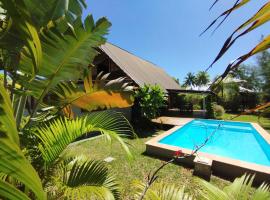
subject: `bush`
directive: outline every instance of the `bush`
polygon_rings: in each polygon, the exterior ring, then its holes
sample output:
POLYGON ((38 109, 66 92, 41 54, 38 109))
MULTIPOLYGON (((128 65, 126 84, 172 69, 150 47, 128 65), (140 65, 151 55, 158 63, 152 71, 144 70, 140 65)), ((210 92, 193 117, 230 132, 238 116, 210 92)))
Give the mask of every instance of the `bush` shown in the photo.
MULTIPOLYGON (((194 106, 196 105, 197 108, 201 105, 204 97, 202 95, 194 94, 186 94, 184 98, 185 102, 190 103, 194 106)), ((200 107, 199 109, 201 109, 200 107)))
POLYGON ((222 119, 222 117, 225 113, 225 112, 224 108, 220 105, 214 104, 213 107, 214 113, 214 117, 217 119, 222 119))
POLYGON ((213 99, 212 95, 208 95, 206 98, 206 118, 210 118, 211 119, 215 118, 214 112, 214 108, 213 108, 214 106, 213 99))
POLYGON ((193 106, 193 110, 201 110, 201 105, 196 104, 194 105, 193 106))
POLYGON ((159 115, 160 111, 161 108, 165 107, 165 102, 166 100, 164 91, 157 85, 144 85, 144 87, 141 87, 135 94, 136 101, 137 101, 139 106, 140 112, 142 117, 144 117, 148 119, 152 119, 157 117, 159 115))

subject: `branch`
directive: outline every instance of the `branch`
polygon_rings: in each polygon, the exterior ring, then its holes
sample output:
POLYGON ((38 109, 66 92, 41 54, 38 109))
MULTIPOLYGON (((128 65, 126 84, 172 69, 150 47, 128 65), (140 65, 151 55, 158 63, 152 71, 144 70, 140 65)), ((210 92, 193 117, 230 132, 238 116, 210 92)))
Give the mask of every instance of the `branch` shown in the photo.
POLYGON ((151 186, 157 180, 158 176, 158 172, 163 169, 163 168, 169 164, 175 162, 176 160, 185 159, 194 156, 200 149, 206 145, 213 136, 223 124, 221 122, 214 131, 205 139, 203 143, 197 146, 196 144, 196 148, 189 154, 183 154, 181 150, 177 151, 174 156, 173 158, 166 162, 162 163, 163 164, 151 173, 151 170, 149 173, 146 179, 146 184, 144 189, 141 195, 138 200, 143 200, 148 190, 151 186))

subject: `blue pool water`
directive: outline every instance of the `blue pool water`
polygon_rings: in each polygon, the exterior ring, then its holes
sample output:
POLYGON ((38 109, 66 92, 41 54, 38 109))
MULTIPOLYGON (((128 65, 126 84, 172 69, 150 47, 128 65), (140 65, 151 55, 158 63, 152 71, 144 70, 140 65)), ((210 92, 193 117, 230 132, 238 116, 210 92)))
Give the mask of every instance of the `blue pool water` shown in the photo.
POLYGON ((200 149, 201 153, 202 152, 230 158, 263 165, 270 166, 270 146, 262 137, 253 127, 250 123, 238 122, 233 122, 213 120, 199 120, 193 120, 166 137, 160 140, 159 143, 180 147, 188 149, 194 149, 196 145, 201 145, 205 141, 208 136, 212 134, 211 139, 209 140, 205 146, 200 149), (216 129, 220 123, 221 124, 220 128, 216 129), (214 129, 215 130, 218 130, 213 134, 214 129))

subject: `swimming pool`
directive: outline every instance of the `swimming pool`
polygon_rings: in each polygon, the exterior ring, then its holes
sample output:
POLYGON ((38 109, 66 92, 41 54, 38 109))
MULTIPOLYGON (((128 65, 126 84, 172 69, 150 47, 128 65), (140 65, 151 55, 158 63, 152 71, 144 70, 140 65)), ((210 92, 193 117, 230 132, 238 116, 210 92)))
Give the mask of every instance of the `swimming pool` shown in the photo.
POLYGON ((262 165, 270 166, 270 146, 264 139, 250 123, 234 122, 223 121, 213 120, 201 120, 193 120, 177 130, 175 132, 159 141, 160 143, 165 144, 181 147, 192 150, 192 149, 196 148, 196 145, 201 145, 209 136, 210 140, 199 151, 226 157, 254 163, 262 165))
POLYGON ((221 171, 227 174, 232 174, 236 176, 246 172, 256 173, 260 173, 262 179, 268 178, 266 179, 270 181, 270 135, 261 127, 255 123, 238 122, 217 120, 195 119, 190 121, 181 127, 175 127, 164 133, 152 139, 146 143, 146 152, 164 157, 172 157, 174 152, 181 149, 185 153, 190 154, 196 147, 201 145, 211 135, 209 141, 199 151, 197 155, 209 158, 209 159, 213 160, 212 169, 215 171, 221 171))

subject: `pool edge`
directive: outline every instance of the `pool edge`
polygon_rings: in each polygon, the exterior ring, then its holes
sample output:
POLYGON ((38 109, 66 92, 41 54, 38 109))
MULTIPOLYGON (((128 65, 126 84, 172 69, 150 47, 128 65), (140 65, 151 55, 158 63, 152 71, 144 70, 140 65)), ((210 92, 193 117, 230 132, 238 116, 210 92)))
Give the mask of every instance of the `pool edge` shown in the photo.
MULTIPOLYGON (((206 153, 202 152, 197 153, 199 156, 203 156, 213 160, 212 170, 214 174, 223 175, 228 177, 233 178, 237 177, 246 173, 256 174, 255 181, 259 183, 264 182, 264 181, 270 183, 270 167, 266 166, 234 159, 224 157, 206 153)), ((159 143, 158 141, 171 134, 178 129, 185 125, 185 124, 181 126, 176 126, 161 134, 153 138, 146 142, 146 153, 152 155, 159 157, 169 158, 173 157, 175 151, 182 150, 184 153, 189 154, 193 151, 183 148, 159 143)), ((270 144, 270 136, 268 132, 262 128, 259 124, 256 123, 246 122, 251 124, 256 131, 270 144)), ((183 160, 183 163, 193 166, 193 161, 194 157, 189 159, 183 160)), ((190 119, 186 124, 193 120, 194 119, 190 119)))

